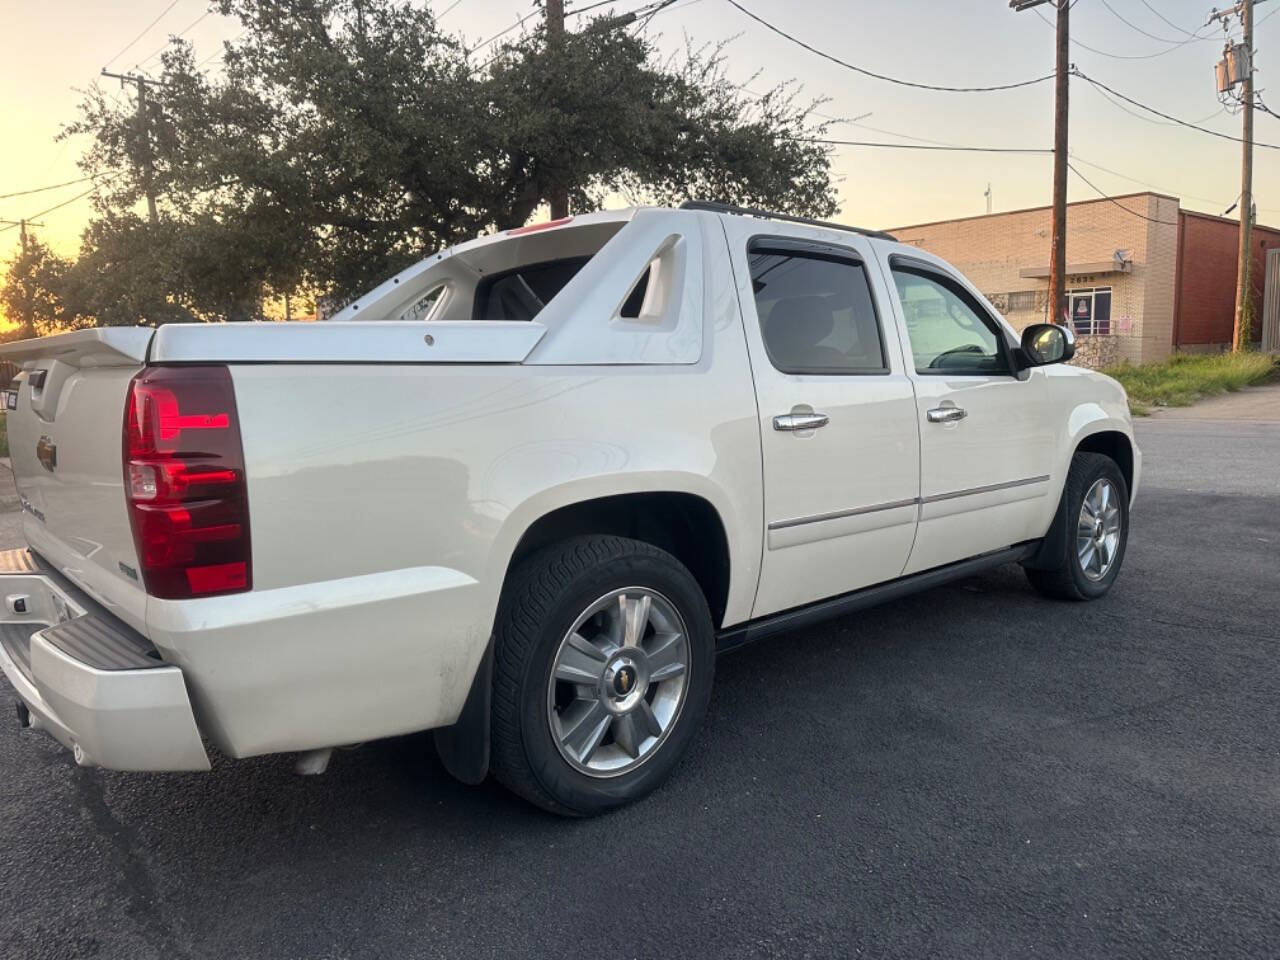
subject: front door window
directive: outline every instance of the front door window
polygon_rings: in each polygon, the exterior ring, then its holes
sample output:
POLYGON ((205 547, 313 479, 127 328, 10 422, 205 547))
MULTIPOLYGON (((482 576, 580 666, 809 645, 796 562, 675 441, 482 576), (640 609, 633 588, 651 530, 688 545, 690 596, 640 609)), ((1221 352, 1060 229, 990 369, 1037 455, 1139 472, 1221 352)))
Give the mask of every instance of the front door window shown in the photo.
POLYGON ((1005 350, 994 323, 962 286, 931 271, 895 265, 892 272, 903 310, 916 371, 922 374, 1000 374, 1009 372, 1005 350))

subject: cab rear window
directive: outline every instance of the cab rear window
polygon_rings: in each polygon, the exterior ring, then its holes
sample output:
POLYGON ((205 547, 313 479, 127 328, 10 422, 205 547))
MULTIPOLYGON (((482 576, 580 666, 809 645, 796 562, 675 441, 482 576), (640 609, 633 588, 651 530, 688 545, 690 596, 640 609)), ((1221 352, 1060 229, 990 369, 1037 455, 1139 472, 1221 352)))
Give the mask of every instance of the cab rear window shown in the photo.
POLYGON ((582 256, 554 260, 522 266, 487 277, 477 285, 473 308, 473 319, 484 321, 530 321, 563 289, 592 257, 582 256))

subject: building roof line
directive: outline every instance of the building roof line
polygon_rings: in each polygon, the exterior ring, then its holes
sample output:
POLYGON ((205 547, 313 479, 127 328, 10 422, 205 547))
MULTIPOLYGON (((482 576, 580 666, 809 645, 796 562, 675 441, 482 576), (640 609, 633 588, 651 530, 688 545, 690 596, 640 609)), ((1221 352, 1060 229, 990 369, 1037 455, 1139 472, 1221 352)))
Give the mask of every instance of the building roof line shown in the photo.
MULTIPOLYGON (((1238 228, 1240 220, 1195 210, 1180 208, 1179 212, 1188 216, 1214 221, 1237 227, 1238 228)), ((1254 230, 1260 229, 1272 232, 1280 232, 1280 228, 1266 225, 1255 220, 1252 226, 1254 230)))
MULTIPOLYGON (((912 224, 892 228, 890 232, 900 236, 906 231, 954 223, 1051 210, 1051 204, 1032 207, 952 218, 912 224)), ((1154 197, 1160 199, 1171 200, 1178 204, 1181 212, 1181 203, 1178 197, 1151 190, 1145 190, 1111 196, 1093 198, 1067 203, 1068 208, 1099 203, 1105 203, 1137 197, 1154 197)))

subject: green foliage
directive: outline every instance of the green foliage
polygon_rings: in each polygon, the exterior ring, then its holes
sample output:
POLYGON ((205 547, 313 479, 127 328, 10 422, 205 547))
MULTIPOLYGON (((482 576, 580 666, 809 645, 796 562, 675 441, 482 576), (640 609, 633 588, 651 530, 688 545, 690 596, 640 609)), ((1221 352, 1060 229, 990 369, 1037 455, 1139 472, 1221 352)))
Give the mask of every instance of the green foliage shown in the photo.
POLYGON ((55 330, 84 325, 83 319, 67 308, 63 297, 70 265, 37 239, 29 236, 18 254, 9 262, 0 291, 0 307, 7 318, 17 323, 17 327, 7 333, 6 339, 23 339, 46 334, 55 330))
POLYGON ((1122 364, 1103 371, 1118 380, 1125 388, 1136 413, 1145 413, 1142 408, 1150 406, 1188 406, 1203 398, 1262 382, 1275 374, 1278 368, 1275 360, 1268 355, 1252 352, 1210 354, 1179 354, 1162 363, 1141 365, 1122 364))
POLYGON ((596 209, 618 194, 632 202, 676 203, 688 197, 745 203, 819 216, 835 213, 828 148, 813 141, 826 130, 785 86, 757 100, 726 80, 722 47, 688 49, 682 57, 663 61, 648 38, 599 19, 551 44, 541 27, 470 59, 459 38, 440 32, 429 9, 390 0, 217 0, 217 9, 242 21, 245 37, 227 45, 224 72, 202 73, 186 43, 176 39, 163 57, 162 87, 151 88, 144 124, 127 98, 117 103, 97 87, 87 93, 79 120, 66 131, 93 136, 83 167, 100 178, 99 212, 65 292, 74 310, 110 323, 255 317, 264 298, 301 289, 342 302, 434 250, 494 229, 523 224, 557 187, 567 189, 574 211, 596 209), (161 211, 156 224, 138 217, 145 194, 143 170, 149 170, 161 211))

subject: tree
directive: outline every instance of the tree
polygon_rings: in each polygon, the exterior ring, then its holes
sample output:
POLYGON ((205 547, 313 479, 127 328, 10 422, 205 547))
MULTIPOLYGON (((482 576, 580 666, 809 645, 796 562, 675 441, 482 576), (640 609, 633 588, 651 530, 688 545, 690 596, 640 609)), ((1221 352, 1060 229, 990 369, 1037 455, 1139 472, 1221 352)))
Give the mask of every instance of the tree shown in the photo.
POLYGON ((64 298, 66 277, 69 265, 35 237, 29 237, 24 240, 21 251, 9 263, 0 292, 0 305, 6 317, 18 325, 4 337, 10 339, 25 339, 83 325, 85 321, 67 308, 64 298))
POLYGON ((431 251, 492 229, 523 224, 557 187, 567 190, 574 210, 598 209, 611 195, 672 204, 688 197, 746 203, 820 216, 835 212, 827 147, 816 141, 826 129, 783 87, 757 100, 727 81, 721 47, 689 49, 681 59, 661 61, 651 41, 601 18, 550 46, 541 27, 503 45, 477 66, 457 38, 440 32, 430 11, 391 0, 219 0, 217 8, 245 24, 245 38, 227 45, 222 75, 201 74, 189 46, 177 40, 163 56, 163 87, 155 87, 143 125, 132 109, 91 90, 71 131, 94 135, 83 166, 99 178, 104 227, 88 238, 87 252, 105 264, 149 235, 132 212, 142 199, 141 157, 150 154, 161 207, 155 261, 170 301, 197 316, 251 316, 265 292, 309 291, 342 302, 431 251))

